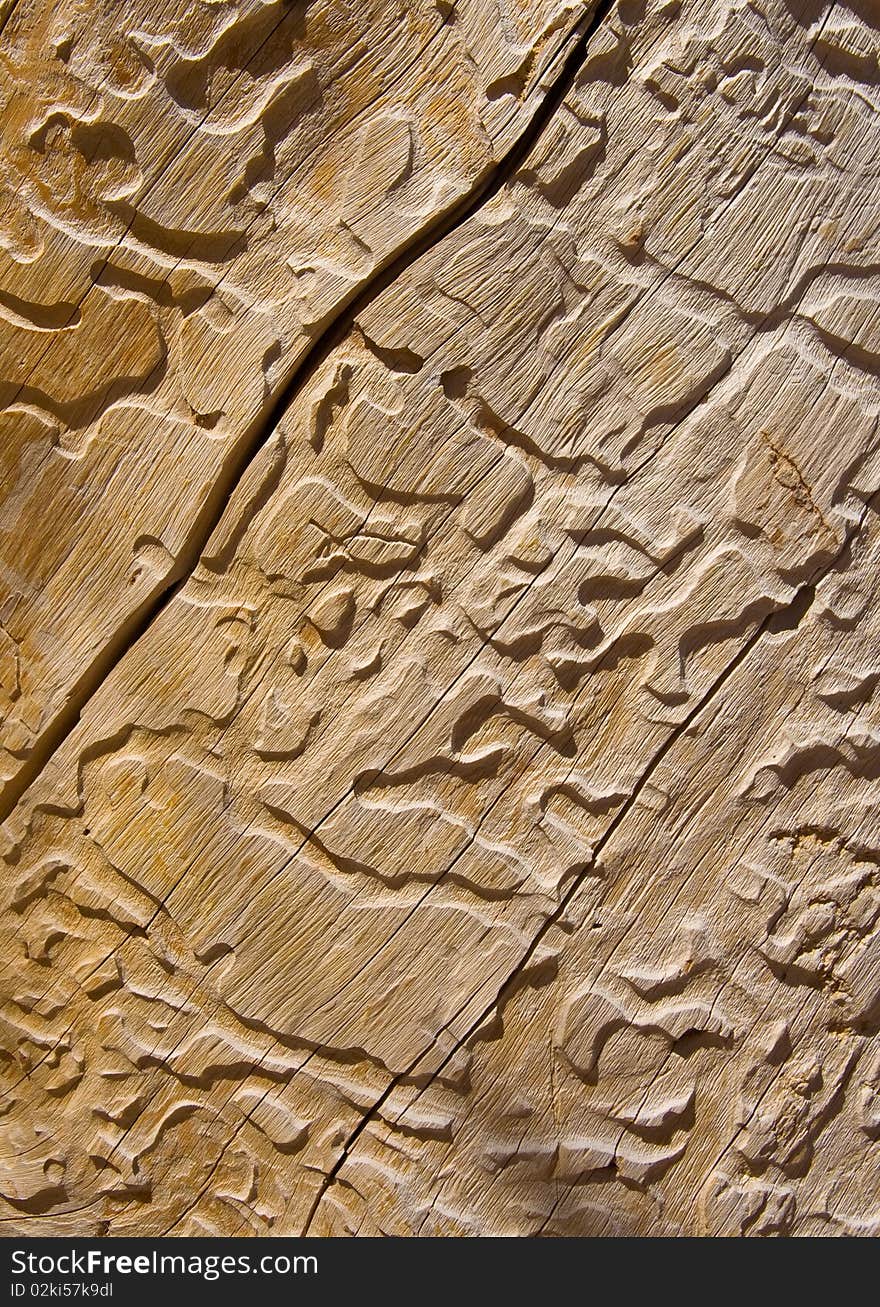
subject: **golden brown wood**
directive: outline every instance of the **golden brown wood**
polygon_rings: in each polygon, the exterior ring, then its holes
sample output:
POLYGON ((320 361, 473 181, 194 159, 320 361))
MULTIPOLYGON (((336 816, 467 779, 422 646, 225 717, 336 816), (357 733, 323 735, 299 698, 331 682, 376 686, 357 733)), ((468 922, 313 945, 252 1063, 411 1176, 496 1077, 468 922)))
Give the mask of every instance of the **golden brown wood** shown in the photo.
POLYGON ((0 35, 13 106, 4 130, 3 409, 7 806, 3 911, 8 1143, 0 1189, 9 1233, 406 1235, 873 1235, 879 1226, 880 938, 877 687, 880 682, 877 272, 880 20, 870 0, 622 1, 612 9, 494 0, 382 7, 243 3, 66 9, 18 3, 0 35))

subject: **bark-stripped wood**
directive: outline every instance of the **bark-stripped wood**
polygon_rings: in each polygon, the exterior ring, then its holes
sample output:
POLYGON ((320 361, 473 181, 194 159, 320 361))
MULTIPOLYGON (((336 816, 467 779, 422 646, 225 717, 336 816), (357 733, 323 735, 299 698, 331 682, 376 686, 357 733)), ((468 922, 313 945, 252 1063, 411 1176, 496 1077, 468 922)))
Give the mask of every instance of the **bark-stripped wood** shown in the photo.
POLYGON ((0 59, 32 71, 3 132, 8 181, 0 319, 7 334, 3 618, 8 789, 2 913, 8 1140, 0 1185, 6 1230, 17 1234, 872 1235, 880 1222, 880 792, 880 617, 880 341, 877 330, 880 19, 871 0, 623 0, 610 10, 559 3, 404 4, 394 25, 382 6, 222 4, 65 9, 19 1, 0 36, 0 59))

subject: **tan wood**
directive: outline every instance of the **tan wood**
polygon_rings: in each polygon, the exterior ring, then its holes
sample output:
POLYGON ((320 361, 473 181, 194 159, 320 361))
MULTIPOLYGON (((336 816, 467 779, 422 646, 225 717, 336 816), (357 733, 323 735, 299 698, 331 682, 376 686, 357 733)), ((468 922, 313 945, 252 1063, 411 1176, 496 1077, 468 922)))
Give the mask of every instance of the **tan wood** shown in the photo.
POLYGON ((30 72, 10 85, 0 318, 6 335, 3 542, 7 779, 2 916, 7 1107, 1 1190, 5 1228, 14 1234, 611 1235, 875 1235, 880 1221, 880 885, 880 617, 878 297, 880 15, 870 0, 625 0, 610 9, 508 0, 386 6, 244 4, 33 6, 19 0, 0 35, 0 59, 30 72))

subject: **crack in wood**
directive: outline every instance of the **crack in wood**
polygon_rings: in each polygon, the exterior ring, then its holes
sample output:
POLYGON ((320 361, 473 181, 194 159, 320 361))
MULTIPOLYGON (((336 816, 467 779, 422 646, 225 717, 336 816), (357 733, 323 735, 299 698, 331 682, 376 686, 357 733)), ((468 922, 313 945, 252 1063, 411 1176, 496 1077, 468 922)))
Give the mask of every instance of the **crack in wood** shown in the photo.
POLYGON ((354 297, 339 308, 276 397, 252 435, 235 446, 195 520, 186 543, 160 591, 131 616, 69 690, 66 703, 34 745, 16 776, 8 782, 0 809, 0 824, 4 823, 77 724, 86 705, 116 667, 174 599, 193 572, 234 491, 295 398, 348 331, 357 317, 418 259, 464 223, 493 198, 517 171, 535 146, 570 89, 589 52, 590 43, 610 13, 616 0, 598 0, 589 17, 581 19, 573 30, 580 33, 526 128, 485 179, 447 213, 431 223, 368 280, 354 297))

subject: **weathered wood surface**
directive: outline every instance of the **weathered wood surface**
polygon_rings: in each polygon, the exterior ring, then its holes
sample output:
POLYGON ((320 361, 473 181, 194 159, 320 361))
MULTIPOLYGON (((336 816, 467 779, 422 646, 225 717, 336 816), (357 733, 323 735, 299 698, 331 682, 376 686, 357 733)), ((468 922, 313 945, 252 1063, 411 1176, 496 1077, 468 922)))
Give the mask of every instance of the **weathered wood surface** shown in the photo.
POLYGON ((0 1188, 6 1230, 17 1233, 874 1235, 880 1223, 880 864, 878 295, 880 14, 872 0, 625 0, 608 12, 562 3, 403 4, 393 24, 383 6, 245 4, 33 6, 19 0, 0 37, 14 110, 4 123, 3 368, 7 806, 3 915, 7 1123, 0 1188))
POLYGON ((123 0, 119 3, 19 0, 10 7, 0 38, 0 112, 4 131, 0 178, 0 435, 5 498, 1 530, 5 575, 3 689, 11 700, 0 737, 0 778, 15 798, 22 761, 53 746, 59 718, 92 691, 154 597, 196 562, 203 516, 228 489, 279 391, 339 307, 429 224, 473 191, 527 126, 574 39, 584 8, 569 0, 464 0, 406 0, 394 22, 378 0, 123 0))

